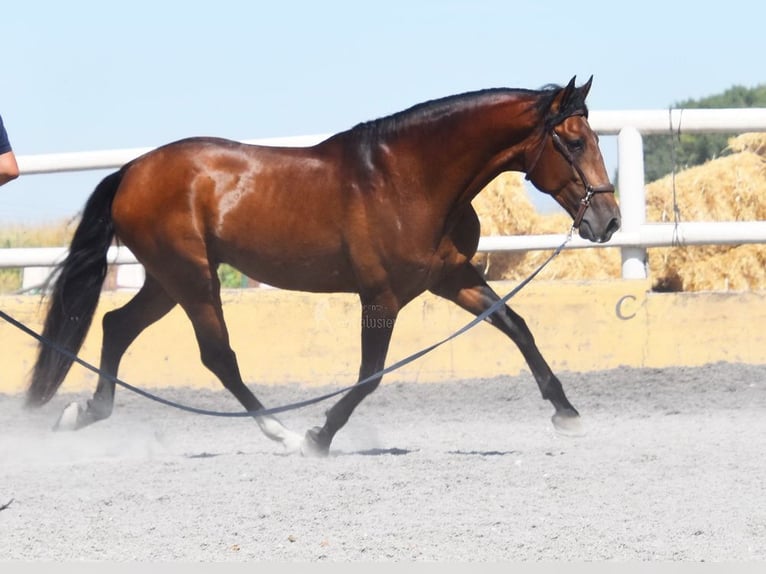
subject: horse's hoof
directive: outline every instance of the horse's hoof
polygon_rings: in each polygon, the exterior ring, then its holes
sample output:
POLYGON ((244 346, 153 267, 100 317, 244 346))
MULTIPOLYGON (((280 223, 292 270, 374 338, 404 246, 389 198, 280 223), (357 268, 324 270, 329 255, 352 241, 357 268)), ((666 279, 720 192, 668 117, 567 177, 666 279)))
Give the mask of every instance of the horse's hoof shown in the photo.
POLYGON ((286 453, 290 454, 300 452, 303 441, 303 436, 290 430, 286 427, 275 417, 270 415, 255 418, 264 435, 271 440, 281 443, 286 453))
POLYGON ((580 417, 576 412, 566 411, 556 412, 552 417, 552 422, 557 433, 566 436, 575 437, 584 436, 586 433, 584 426, 580 417))
POLYGON ((80 427, 78 425, 82 408, 77 402, 73 402, 65 407, 59 418, 53 427, 53 431, 71 431, 76 430, 80 427))
POLYGON ((296 432, 288 431, 282 439, 282 443, 284 450, 285 454, 293 454, 302 452, 303 448, 304 438, 296 432))
POLYGON ((313 457, 326 457, 329 453, 330 440, 327 440, 325 431, 320 427, 314 427, 306 432, 301 448, 301 455, 313 457))

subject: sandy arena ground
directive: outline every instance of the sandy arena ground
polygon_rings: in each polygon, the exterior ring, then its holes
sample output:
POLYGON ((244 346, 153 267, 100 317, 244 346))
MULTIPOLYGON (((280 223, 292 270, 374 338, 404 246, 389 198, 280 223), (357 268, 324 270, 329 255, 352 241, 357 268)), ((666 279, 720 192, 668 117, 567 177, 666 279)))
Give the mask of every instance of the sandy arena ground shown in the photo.
MULTIPOLYGON (((185 414, 120 390, 113 418, 77 433, 53 433, 49 430, 66 402, 87 397, 59 395, 41 411, 24 412, 19 396, 0 395, 0 506, 12 501, 0 514, 0 560, 210 561, 579 560, 766 560, 766 367, 719 363, 700 368, 622 369, 584 374, 560 373, 570 398, 583 414, 588 434, 579 438, 558 437, 549 421, 551 410, 529 375, 438 384, 401 384, 392 377, 358 409, 325 460, 286 456, 247 419, 222 419, 185 414)), ((237 404, 227 393, 165 389, 162 395, 209 409, 236 410, 237 404)), ((325 390, 286 386, 253 388, 266 405, 287 403, 325 390)), ((322 421, 323 404, 281 416, 290 427, 301 431, 322 421)))

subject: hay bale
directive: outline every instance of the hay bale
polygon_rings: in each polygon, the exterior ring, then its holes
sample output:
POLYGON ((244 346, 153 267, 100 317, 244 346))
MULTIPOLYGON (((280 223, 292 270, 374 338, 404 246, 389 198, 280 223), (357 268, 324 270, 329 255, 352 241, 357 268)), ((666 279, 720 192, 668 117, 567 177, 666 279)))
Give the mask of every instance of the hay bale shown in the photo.
MULTIPOLYGON (((653 182, 646 187, 647 205, 647 222, 674 222, 673 193, 674 188, 681 221, 741 221, 766 220, 766 133, 740 135, 729 140, 729 149, 734 153, 688 169, 653 182)), ((664 291, 739 290, 766 289, 766 246, 755 244, 732 246, 695 246, 648 249, 648 265, 655 289, 664 291)))
POLYGON ((728 142, 728 149, 739 153, 748 151, 756 154, 762 157, 766 157, 766 132, 755 132, 753 133, 747 133, 731 138, 728 142))

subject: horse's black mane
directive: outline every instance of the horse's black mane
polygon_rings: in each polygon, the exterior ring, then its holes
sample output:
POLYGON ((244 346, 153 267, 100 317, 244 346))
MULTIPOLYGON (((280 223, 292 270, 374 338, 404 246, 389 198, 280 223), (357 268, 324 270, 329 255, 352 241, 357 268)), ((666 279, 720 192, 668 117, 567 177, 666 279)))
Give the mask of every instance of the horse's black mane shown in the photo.
MULTIPOLYGON (((546 128, 550 129, 572 115, 581 114, 588 118, 588 109, 585 100, 587 93, 581 87, 574 90, 572 95, 556 113, 548 113, 545 118, 546 128)), ((540 111, 544 113, 547 111, 554 96, 563 88, 555 84, 550 84, 541 89, 550 95, 544 108, 540 111)))
MULTIPOLYGON (((446 115, 458 109, 477 105, 490 99, 500 96, 519 96, 523 97, 536 96, 532 104, 537 112, 542 116, 547 114, 553 99, 562 87, 555 84, 549 84, 538 90, 511 88, 493 88, 457 94, 420 103, 394 114, 358 124, 350 131, 359 135, 382 135, 394 133, 411 126, 446 115)), ((576 112, 588 113, 581 90, 575 90, 573 96, 564 108, 557 112, 554 117, 546 118, 546 122, 564 118, 576 112)))

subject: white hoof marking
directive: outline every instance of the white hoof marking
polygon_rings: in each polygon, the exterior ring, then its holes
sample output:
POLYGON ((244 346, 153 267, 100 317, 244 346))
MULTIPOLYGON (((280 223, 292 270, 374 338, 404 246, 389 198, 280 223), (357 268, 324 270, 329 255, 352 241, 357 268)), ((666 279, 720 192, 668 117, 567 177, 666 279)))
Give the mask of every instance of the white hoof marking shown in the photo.
POLYGON ((256 417, 256 420, 263 433, 270 439, 279 442, 281 442, 287 453, 296 453, 300 451, 303 440, 302 436, 286 428, 279 420, 272 416, 267 416, 263 417, 256 417))
POLYGON ((580 417, 564 416, 560 416, 555 413, 551 419, 557 433, 564 436, 575 437, 586 436, 586 431, 580 417))
POLYGON ((74 401, 65 407, 61 415, 53 428, 57 431, 72 431, 77 429, 78 421, 82 410, 79 404, 74 401))

